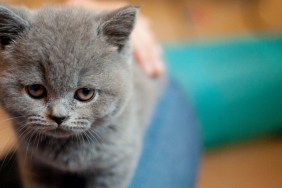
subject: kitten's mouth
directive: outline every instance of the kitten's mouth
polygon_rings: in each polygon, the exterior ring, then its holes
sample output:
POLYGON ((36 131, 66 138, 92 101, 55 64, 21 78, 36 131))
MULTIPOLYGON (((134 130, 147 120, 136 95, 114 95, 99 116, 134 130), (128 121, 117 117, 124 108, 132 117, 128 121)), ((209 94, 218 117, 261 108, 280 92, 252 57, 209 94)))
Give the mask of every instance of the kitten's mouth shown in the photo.
POLYGON ((49 136, 62 138, 71 136, 75 134, 74 132, 70 130, 66 130, 59 127, 60 128, 53 129, 46 132, 47 135, 49 136))

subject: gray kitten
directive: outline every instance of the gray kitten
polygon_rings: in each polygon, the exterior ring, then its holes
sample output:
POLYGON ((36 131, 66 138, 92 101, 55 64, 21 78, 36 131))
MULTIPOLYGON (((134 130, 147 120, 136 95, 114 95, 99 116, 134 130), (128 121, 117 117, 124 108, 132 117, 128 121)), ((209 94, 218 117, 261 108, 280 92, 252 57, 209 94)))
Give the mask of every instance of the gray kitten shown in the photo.
POLYGON ((127 187, 134 172, 142 144, 143 134, 154 106, 163 84, 163 78, 154 79, 146 77, 133 61, 129 40, 130 35, 133 29, 138 9, 132 5, 110 12, 100 12, 79 8, 47 7, 36 10, 0 6, 0 40, 1 44, 0 67, 0 104, 13 119, 13 125, 18 141, 17 157, 23 186, 27 188, 64 187, 122 188, 127 187))

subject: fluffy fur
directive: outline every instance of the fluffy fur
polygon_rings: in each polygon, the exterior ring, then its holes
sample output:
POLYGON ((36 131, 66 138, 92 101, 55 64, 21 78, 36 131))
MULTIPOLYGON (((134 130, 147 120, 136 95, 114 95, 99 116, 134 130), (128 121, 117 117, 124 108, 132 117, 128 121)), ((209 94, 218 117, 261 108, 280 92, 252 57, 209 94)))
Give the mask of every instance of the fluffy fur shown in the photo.
POLYGON ((13 119, 13 125, 17 136, 19 148, 17 154, 22 183, 25 188, 69 187, 122 188, 127 186, 134 171, 142 144, 143 134, 161 87, 163 78, 155 79, 146 77, 133 61, 129 40, 135 21, 138 10, 135 6, 130 6, 111 12, 100 12, 78 8, 54 7, 47 7, 32 11, 24 8, 14 8, 0 5, 0 40, 1 44, 0 67, 0 104, 13 119), (83 87, 93 88, 99 91, 94 99, 88 102, 82 102, 75 99, 74 94, 76 90, 83 87), (41 84, 47 89, 47 96, 43 99, 33 99, 27 94, 25 87, 32 84, 41 84), (60 125, 50 118, 50 115, 65 115, 70 117, 60 125), (60 126, 69 131, 63 132, 58 130, 60 126))

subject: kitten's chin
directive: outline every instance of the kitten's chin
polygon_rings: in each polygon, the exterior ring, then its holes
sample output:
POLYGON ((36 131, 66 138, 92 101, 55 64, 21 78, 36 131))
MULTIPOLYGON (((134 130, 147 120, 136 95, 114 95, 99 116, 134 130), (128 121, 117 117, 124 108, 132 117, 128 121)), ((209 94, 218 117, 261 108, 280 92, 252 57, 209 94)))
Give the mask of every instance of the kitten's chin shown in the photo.
POLYGON ((59 138, 69 138, 69 137, 77 135, 82 133, 84 131, 79 130, 79 131, 64 129, 59 127, 59 128, 54 129, 46 131, 45 133, 44 131, 44 134, 50 137, 59 138))
POLYGON ((55 129, 44 132, 44 134, 50 137, 59 138, 67 138, 72 136, 76 134, 72 131, 65 130, 60 128, 57 128, 55 129))

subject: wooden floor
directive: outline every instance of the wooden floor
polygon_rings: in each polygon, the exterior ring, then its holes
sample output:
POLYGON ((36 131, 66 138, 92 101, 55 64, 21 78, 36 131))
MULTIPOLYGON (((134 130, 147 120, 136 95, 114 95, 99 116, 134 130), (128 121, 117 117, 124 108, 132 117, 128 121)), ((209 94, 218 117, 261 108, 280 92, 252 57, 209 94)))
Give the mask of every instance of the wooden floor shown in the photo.
POLYGON ((246 143, 228 148, 224 148, 213 151, 207 152, 203 160, 198 183, 198 188, 282 188, 282 138, 279 139, 275 139, 246 143))
MULTIPOLYGON (((175 42, 187 40, 205 40, 217 38, 226 38, 239 35, 248 35, 250 37, 256 33, 265 33, 282 32, 282 0, 176 0, 129 0, 129 2, 140 5, 143 13, 151 18, 152 22, 152 26, 158 38, 164 42, 175 42)), ((264 141, 244 144, 242 145, 217 150, 206 153, 204 157, 200 172, 198 187, 201 188, 278 188, 282 187, 282 139, 275 139, 264 141)), ((4 113, 0 111, 0 150, 0 154, 9 149, 14 145, 14 138, 11 132, 9 121, 4 120, 8 118, 4 113)), ((37 0, 4 0, 4 2, 15 4, 23 4, 32 8, 40 6, 47 3, 61 3, 63 0, 51 0, 47 1, 37 0)))

